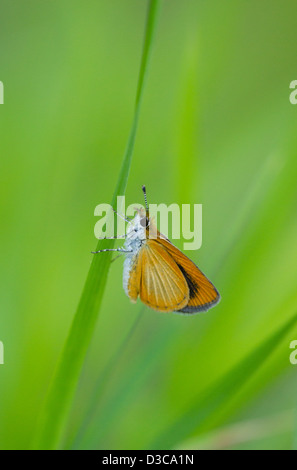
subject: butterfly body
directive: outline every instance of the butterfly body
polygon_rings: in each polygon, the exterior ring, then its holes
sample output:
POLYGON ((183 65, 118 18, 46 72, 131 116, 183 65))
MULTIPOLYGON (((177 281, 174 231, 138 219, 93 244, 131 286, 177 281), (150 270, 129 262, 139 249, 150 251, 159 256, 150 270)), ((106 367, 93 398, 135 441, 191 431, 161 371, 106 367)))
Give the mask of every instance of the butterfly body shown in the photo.
POLYGON ((141 301, 153 309, 165 312, 194 313, 206 311, 217 303, 220 297, 216 289, 202 273, 196 265, 179 250, 163 235, 158 231, 153 222, 144 211, 140 210, 129 224, 126 239, 124 246, 126 259, 124 263, 123 286, 126 293, 133 303, 140 297, 141 301))
POLYGON ((143 227, 140 222, 142 218, 139 211, 132 221, 128 224, 127 235, 125 242, 124 247, 126 251, 125 256, 123 276, 123 286, 126 293, 129 297, 129 288, 128 288, 131 271, 137 260, 139 252, 146 239, 146 227, 143 227))
POLYGON ((146 305, 155 310, 163 312, 174 312, 186 314, 192 314, 209 310, 220 301, 220 295, 214 286, 210 281, 193 262, 169 241, 167 237, 161 234, 150 217, 146 196, 145 186, 142 186, 147 210, 139 209, 133 220, 127 220, 128 225, 123 248, 98 250, 99 252, 108 251, 115 251, 125 254, 123 277, 123 286, 126 293, 132 302, 136 302, 138 298, 146 305))

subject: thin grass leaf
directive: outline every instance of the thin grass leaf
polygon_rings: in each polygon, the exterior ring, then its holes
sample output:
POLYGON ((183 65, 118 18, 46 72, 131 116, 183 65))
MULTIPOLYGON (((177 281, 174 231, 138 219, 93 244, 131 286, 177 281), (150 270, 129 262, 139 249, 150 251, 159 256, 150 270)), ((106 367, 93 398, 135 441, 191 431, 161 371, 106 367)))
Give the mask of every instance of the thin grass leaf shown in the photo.
POLYGON ((260 164, 257 173, 251 181, 248 192, 244 196, 240 202, 240 208, 235 214, 233 218, 233 223, 227 225, 228 228, 220 234, 219 242, 212 248, 215 252, 213 258, 216 264, 214 270, 219 273, 223 265, 225 265, 233 250, 243 237, 245 231, 251 220, 258 220, 263 212, 263 208, 267 201, 272 197, 271 193, 275 185, 284 156, 279 153, 273 155, 268 155, 260 164))
POLYGON ((141 318, 146 307, 143 305, 140 310, 135 320, 127 334, 124 338, 118 349, 103 370, 97 379, 97 381, 93 390, 83 421, 80 425, 74 438, 72 443, 67 446, 75 449, 85 433, 91 422, 96 413, 100 399, 105 388, 108 383, 108 381, 114 372, 118 363, 134 333, 138 326, 141 318))
POLYGON ((226 449, 250 442, 254 442, 258 440, 280 434, 284 432, 291 432, 293 428, 293 416, 295 410, 290 409, 271 416, 247 420, 228 425, 202 435, 197 438, 193 438, 181 443, 177 449, 218 450, 226 449))
POLYGON ((76 440, 74 449, 84 450, 94 448, 102 448, 102 441, 112 430, 124 409, 128 409, 137 393, 145 381, 149 379, 152 370, 154 370, 163 352, 171 338, 170 335, 160 334, 160 336, 154 335, 150 348, 145 348, 136 355, 131 362, 129 369, 125 369, 123 373, 117 372, 117 378, 120 377, 115 386, 109 389, 108 398, 101 407, 100 414, 94 414, 92 421, 88 426, 85 433, 76 440))
POLYGON ((241 389, 276 349, 292 329, 296 327, 297 321, 297 315, 295 315, 246 357, 204 393, 196 399, 196 405, 190 409, 184 415, 153 442, 150 447, 152 449, 169 449, 175 446, 194 432, 198 427, 200 431, 207 431, 207 423, 213 416, 229 402, 233 395, 235 390, 241 389))
MULTIPOLYGON (((111 253, 106 253, 105 256, 94 256, 90 268, 77 310, 63 351, 50 387, 42 413, 33 444, 33 448, 42 449, 53 449, 58 448, 78 382, 82 366, 93 334, 105 288, 111 257, 111 253)), ((148 71, 148 67, 156 24, 159 0, 151 0, 149 4, 144 44, 140 69, 133 121, 121 169, 111 205, 114 206, 118 195, 123 195, 126 189, 131 163, 139 117, 145 81, 148 71)), ((105 247, 111 248, 115 241, 111 240, 105 243, 105 247)), ((101 250, 103 242, 99 240, 96 251, 101 250)))
POLYGON ((184 71, 181 83, 182 89, 178 104, 177 125, 175 143, 177 158, 175 167, 176 193, 180 204, 194 200, 201 187, 201 171, 198 172, 200 156, 200 149, 198 143, 200 139, 200 124, 199 120, 200 106, 197 82, 199 61, 197 48, 198 40, 197 30, 188 33, 187 45, 185 52, 185 58, 183 66, 184 71))

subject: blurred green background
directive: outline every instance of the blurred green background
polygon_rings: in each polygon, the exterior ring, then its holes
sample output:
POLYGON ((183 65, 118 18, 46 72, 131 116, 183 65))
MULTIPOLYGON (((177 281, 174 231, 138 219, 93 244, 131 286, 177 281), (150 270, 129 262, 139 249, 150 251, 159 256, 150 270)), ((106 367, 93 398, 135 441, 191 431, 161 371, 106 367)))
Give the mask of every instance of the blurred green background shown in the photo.
MULTIPOLYGON (((216 284, 223 300, 205 315, 185 316, 158 313, 130 303, 122 288, 122 259, 112 264, 96 331, 86 360, 62 444, 63 448, 107 449, 196 448, 293 449, 297 443, 296 395, 297 367, 289 363, 289 342, 297 338, 296 324, 265 358, 256 349, 297 313, 297 107, 289 103, 289 83, 297 78, 297 5, 295 0, 209 0, 163 0, 160 14, 126 196, 127 204, 142 202, 141 185, 146 183, 149 203, 203 203, 203 245, 199 251, 187 253, 216 284), (251 369, 241 369, 244 381, 233 381, 233 368, 254 353, 251 369), (206 410, 204 395, 217 403, 213 410, 206 410), (225 393, 215 385, 221 381, 228 385, 225 393)), ((5 364, 0 366, 0 448, 5 449, 29 449, 37 419, 56 364, 69 330, 96 244, 94 208, 97 204, 110 202, 118 175, 132 119, 148 2, 136 0, 42 1, 1 0, 0 35, 0 80, 4 83, 5 103, 0 107, 1 195, 1 298, 0 339, 4 344, 5 364)))

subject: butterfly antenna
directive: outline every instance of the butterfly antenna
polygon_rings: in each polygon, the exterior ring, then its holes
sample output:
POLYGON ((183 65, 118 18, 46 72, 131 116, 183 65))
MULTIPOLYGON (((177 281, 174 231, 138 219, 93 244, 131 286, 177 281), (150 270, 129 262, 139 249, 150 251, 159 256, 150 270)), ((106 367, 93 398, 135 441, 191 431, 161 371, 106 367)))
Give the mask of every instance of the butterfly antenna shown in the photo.
POLYGON ((115 210, 115 209, 112 208, 113 212, 118 216, 127 222, 128 222, 132 221, 128 218, 126 218, 115 210))
POLYGON ((146 188, 144 184, 142 187, 142 190, 144 195, 146 210, 146 216, 149 217, 149 210, 147 201, 146 188))

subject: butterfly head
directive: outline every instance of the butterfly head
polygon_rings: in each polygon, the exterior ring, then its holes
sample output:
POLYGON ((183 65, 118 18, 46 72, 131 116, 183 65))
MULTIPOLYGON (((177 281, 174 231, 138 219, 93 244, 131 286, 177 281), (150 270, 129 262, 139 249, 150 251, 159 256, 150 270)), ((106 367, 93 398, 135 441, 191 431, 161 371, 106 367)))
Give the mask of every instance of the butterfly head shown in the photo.
POLYGON ((129 224, 127 231, 127 236, 128 240, 135 240, 137 239, 142 241, 149 238, 157 238, 158 232, 154 220, 154 218, 150 218, 145 186, 141 186, 144 194, 145 204, 145 208, 135 208, 136 214, 129 224))

